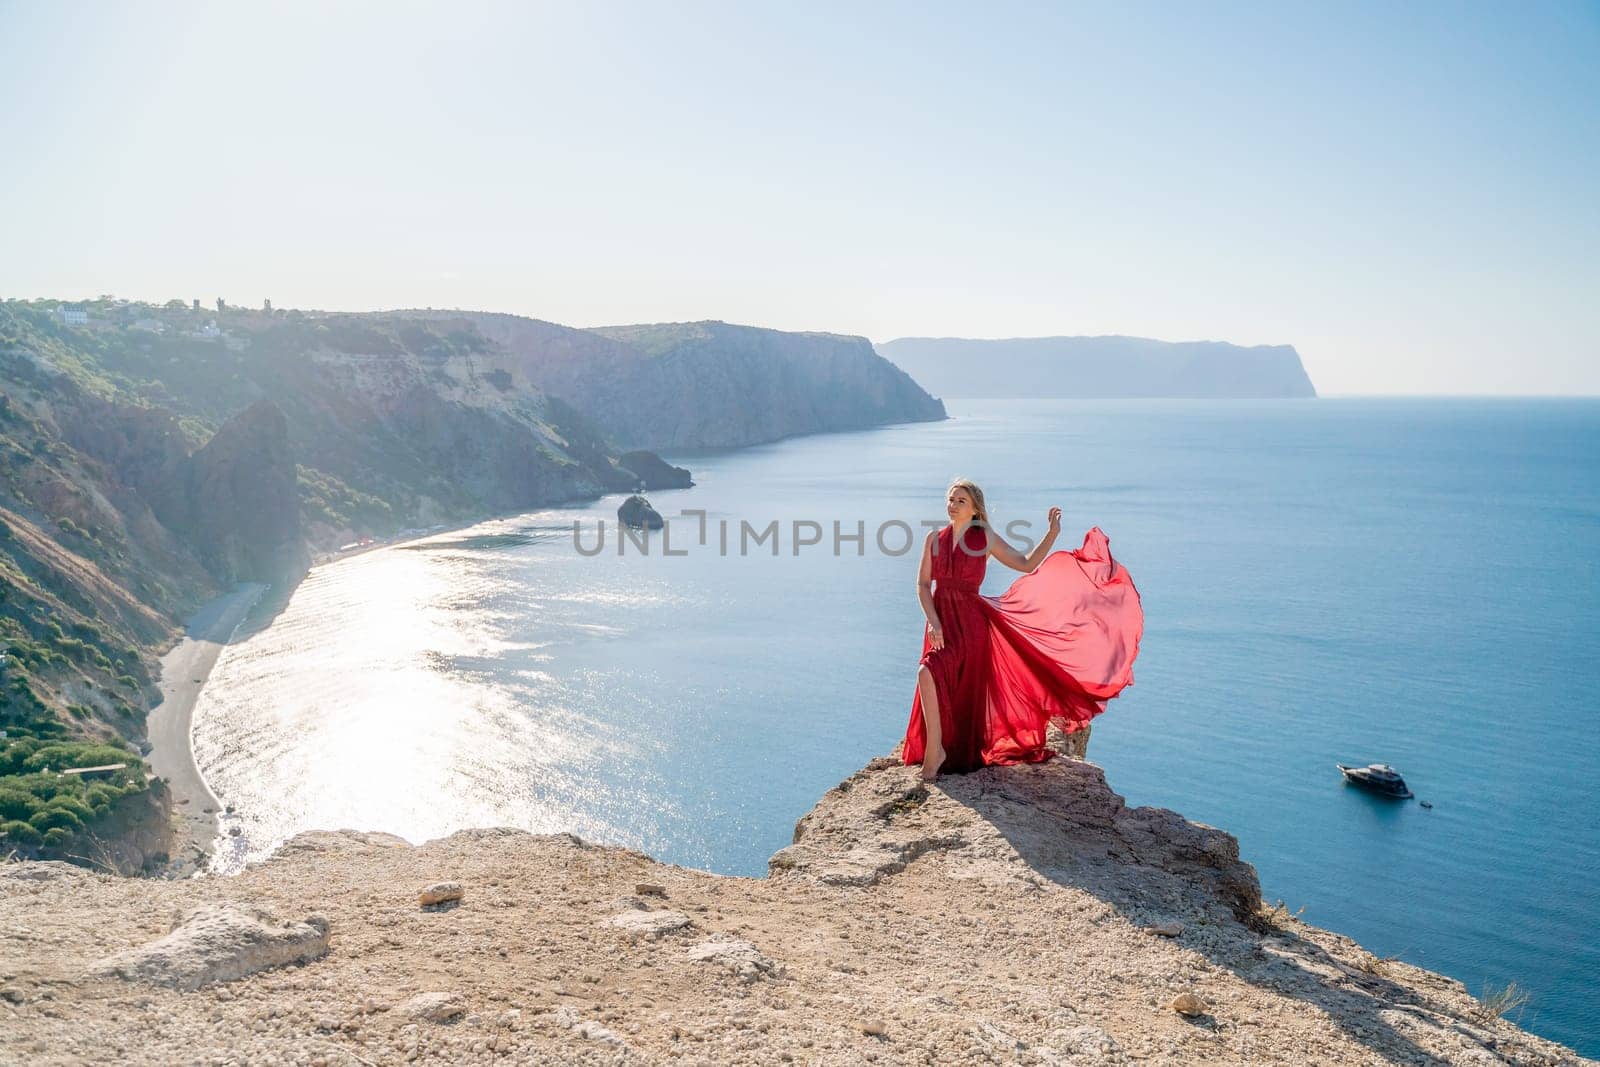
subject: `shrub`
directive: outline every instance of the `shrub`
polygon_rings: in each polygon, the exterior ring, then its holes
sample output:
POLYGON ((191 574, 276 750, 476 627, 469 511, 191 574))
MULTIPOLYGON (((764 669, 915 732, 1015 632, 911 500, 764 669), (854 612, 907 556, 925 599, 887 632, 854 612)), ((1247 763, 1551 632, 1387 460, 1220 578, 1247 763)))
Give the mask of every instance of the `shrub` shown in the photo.
POLYGON ((31 817, 42 805, 38 798, 30 793, 7 786, 0 785, 0 820, 13 821, 24 821, 31 817))
POLYGON ((99 814, 103 814, 124 794, 121 790, 102 782, 97 782, 89 785, 85 793, 85 801, 99 814))
POLYGON ((25 846, 39 846, 45 838, 43 834, 27 822, 18 820, 12 820, 0 824, 0 837, 16 845, 25 846))
POLYGON ((62 829, 70 831, 76 831, 82 828, 82 820, 71 811, 58 808, 46 807, 36 812, 28 821, 35 828, 46 833, 53 829, 62 829))
POLYGON ((46 801, 47 809, 68 811, 77 816, 80 822, 86 822, 92 819, 94 814, 90 806, 76 797, 64 794, 59 794, 46 801))
POLYGON ((110 745, 78 742, 56 742, 44 746, 27 758, 23 765, 24 770, 36 771, 48 768, 58 771, 65 768, 79 766, 96 766, 125 761, 132 766, 138 766, 138 759, 125 750, 110 745))
POLYGON ((72 836, 72 831, 62 827, 54 827, 44 832, 43 841, 44 846, 54 848, 60 848, 70 841, 72 836))
POLYGON ((17 774, 23 771, 25 762, 43 743, 38 739, 29 737, 17 740, 0 749, 0 774, 17 774))

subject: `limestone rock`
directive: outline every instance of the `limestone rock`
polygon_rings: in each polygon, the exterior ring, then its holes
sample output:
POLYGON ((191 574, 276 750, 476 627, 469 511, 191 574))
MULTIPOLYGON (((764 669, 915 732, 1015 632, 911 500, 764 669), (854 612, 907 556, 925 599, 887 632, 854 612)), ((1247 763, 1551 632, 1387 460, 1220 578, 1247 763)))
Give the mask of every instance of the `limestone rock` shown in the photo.
POLYGON ((445 1023, 463 1015, 466 1010, 466 1001, 460 994, 441 991, 430 991, 417 994, 398 1006, 395 1010, 402 1016, 433 1023, 445 1023))
POLYGON ((667 910, 659 911, 626 911, 607 920, 604 924, 621 929, 631 937, 654 939, 684 929, 692 924, 690 917, 680 912, 667 910))
POLYGON ((623 1049, 627 1047, 625 1042, 612 1030, 593 1020, 583 1020, 574 1008, 562 1005, 554 1014, 557 1024, 571 1031, 578 1037, 623 1049))
POLYGON ((451 881, 430 884, 419 891, 419 902, 424 907, 437 905, 447 902, 460 901, 464 895, 464 890, 461 882, 451 881))
POLYGON ((931 789, 895 757, 879 758, 829 792, 796 825, 793 843, 769 859, 769 876, 800 876, 830 886, 866 886, 896 874, 923 856, 938 852, 960 876, 986 881, 1037 884, 1042 880, 1101 886, 1113 897, 1138 897, 1153 881, 1169 887, 1197 909, 1220 906, 1242 921, 1253 918, 1261 900, 1255 869, 1239 858, 1237 839, 1218 829, 1190 821, 1165 808, 1131 808, 1107 786, 1103 770, 1092 763, 1061 758, 1017 767, 989 767, 969 774, 942 776, 931 789))
POLYGON ((317 959, 328 951, 330 923, 316 914, 301 922, 285 922, 261 909, 231 904, 204 904, 192 910, 165 937, 109 957, 90 972, 91 977, 119 978, 189 990, 214 982, 235 980, 267 968, 317 959))
POLYGON ((746 981, 778 976, 783 969, 748 941, 721 936, 695 945, 688 950, 688 958, 693 961, 715 963, 746 981))
POLYGON ((1169 1003, 1167 1007, 1178 1013, 1190 1017, 1200 1016, 1207 1013, 1208 1007, 1202 998, 1191 992, 1185 992, 1180 994, 1169 1003))

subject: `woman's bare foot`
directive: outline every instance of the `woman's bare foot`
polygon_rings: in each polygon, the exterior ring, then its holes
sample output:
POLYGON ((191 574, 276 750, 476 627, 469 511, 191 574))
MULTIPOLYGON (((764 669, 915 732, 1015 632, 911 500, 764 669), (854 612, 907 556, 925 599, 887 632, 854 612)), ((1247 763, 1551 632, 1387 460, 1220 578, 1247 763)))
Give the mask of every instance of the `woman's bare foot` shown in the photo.
POLYGON ((946 754, 942 746, 929 749, 926 753, 922 766, 921 777, 923 781, 932 781, 936 779, 940 767, 945 760, 946 754))

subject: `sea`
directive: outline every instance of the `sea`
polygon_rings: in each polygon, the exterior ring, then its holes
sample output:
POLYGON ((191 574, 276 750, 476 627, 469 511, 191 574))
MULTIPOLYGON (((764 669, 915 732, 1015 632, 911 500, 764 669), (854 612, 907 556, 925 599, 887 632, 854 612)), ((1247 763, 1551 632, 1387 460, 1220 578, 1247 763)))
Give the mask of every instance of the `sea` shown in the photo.
MULTIPOLYGON (((1048 508, 1062 507, 1061 550, 1098 525, 1138 587, 1147 621, 1133 682, 1095 722, 1088 753, 1130 805, 1159 805, 1235 834, 1269 901, 1388 956, 1451 975, 1477 994, 1515 983, 1529 999, 1509 1017, 1531 1030, 1600 1057, 1600 413, 1600 399, 1334 397, 1283 401, 947 399, 949 420, 798 438, 739 450, 664 454, 694 472, 693 488, 647 494, 667 526, 644 538, 619 536, 616 498, 501 518, 316 566, 273 620, 225 648, 197 706, 193 742, 206 780, 229 806, 218 870, 240 870, 304 828, 382 830, 419 843, 469 826, 506 825, 634 847, 677 865, 756 877, 822 793, 901 740, 909 715, 923 630, 915 583, 922 532, 943 522, 944 487, 958 474, 983 486, 994 526, 1024 549, 1045 532, 1048 508), (1379 799, 1343 782, 1338 763, 1388 762, 1407 778, 1416 800, 1379 799)), ((998 595, 1018 574, 991 560, 983 592, 998 595)))

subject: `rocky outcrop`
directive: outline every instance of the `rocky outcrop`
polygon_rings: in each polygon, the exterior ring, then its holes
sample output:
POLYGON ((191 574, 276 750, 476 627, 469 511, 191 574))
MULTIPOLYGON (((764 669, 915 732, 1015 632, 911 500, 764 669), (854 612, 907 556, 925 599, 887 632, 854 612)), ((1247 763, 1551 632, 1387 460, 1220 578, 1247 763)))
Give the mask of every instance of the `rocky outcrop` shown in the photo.
POLYGON ((875 761, 830 791, 796 826, 794 843, 771 857, 773 875, 802 875, 830 885, 867 886, 902 870, 917 858, 937 850, 981 878, 1005 877, 1036 886, 1043 879, 1090 887, 1107 899, 1148 899, 1165 891, 1172 913, 1220 916, 1222 909, 1241 922, 1252 921, 1262 905, 1255 869, 1240 859, 1237 840, 1223 831, 1190 821, 1165 808, 1130 808, 1107 786, 1103 770, 1091 763, 1061 759, 1015 768, 987 768, 971 774, 945 777, 934 789, 904 771, 895 757, 875 761))
POLYGON ((91 978, 114 978, 190 990, 215 982, 233 981, 265 969, 312 960, 328 952, 329 922, 321 916, 312 916, 303 921, 285 922, 263 909, 237 905, 202 904, 185 915, 168 934, 151 942, 116 953, 89 970, 91 978))
POLYGON ((1184 397, 1193 398, 1291 398, 1317 395, 1297 351, 1290 345, 1241 346, 1217 341, 1171 342, 1123 336, 974 340, 954 338, 904 338, 880 344, 877 350, 939 397, 988 398, 1078 397, 1083 398, 1184 397))
POLYGON ((624 453, 617 458, 617 464, 637 476, 641 487, 645 490, 690 488, 693 484, 691 472, 687 469, 668 464, 653 452, 645 450, 635 450, 624 453))
MULTIPOLYGON (((505 828, 469 829, 415 848, 392 835, 346 831, 299 834, 272 858, 233 877, 161 882, 113 878, 60 864, 0 864, 0 1011, 10 1049, 31 1064, 189 1062, 492 1062, 937 1063, 1580 1064, 1579 1056, 1500 1019, 1452 979, 1368 952, 1350 940, 1256 905, 1254 873, 1227 834, 1161 809, 1127 808, 1095 766, 1064 760, 943 777, 930 786, 892 758, 875 761, 821 799, 765 878, 725 877, 656 862, 635 851, 505 828), (165 917, 248 913, 266 911, 260 941, 288 943, 280 961, 299 965, 254 971, 158 967, 185 977, 130 990, 125 961, 169 937, 165 917), (336 934, 323 953, 317 930, 288 933, 271 917, 318 914, 336 934), (417 887, 446 880, 465 887, 460 900, 419 908, 417 887)), ((238 960, 241 924, 229 924, 222 960, 238 960)))

